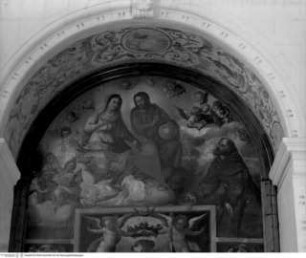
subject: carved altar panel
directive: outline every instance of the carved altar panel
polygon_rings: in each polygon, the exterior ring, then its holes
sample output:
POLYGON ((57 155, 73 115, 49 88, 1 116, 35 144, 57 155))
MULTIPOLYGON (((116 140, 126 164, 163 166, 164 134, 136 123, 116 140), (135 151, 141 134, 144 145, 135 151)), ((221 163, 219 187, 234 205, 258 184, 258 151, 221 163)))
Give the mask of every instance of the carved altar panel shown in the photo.
POLYGON ((82 209, 76 210, 74 246, 74 251, 81 252, 216 252, 216 237, 215 206, 195 206, 191 207, 175 206, 164 206, 162 207, 155 207, 137 208, 133 207, 82 209))

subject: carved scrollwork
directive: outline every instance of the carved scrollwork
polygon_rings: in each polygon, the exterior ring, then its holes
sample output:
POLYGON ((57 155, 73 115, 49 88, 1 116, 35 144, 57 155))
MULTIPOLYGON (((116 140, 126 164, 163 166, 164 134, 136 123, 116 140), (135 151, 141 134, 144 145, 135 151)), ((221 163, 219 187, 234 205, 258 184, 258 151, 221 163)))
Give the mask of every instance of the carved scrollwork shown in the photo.
POLYGON ((18 128, 15 137, 22 139, 24 135, 35 116, 50 100, 54 96, 72 82, 95 70, 128 61, 152 61, 175 64, 175 65, 197 69, 213 77, 231 89, 246 102, 250 103, 250 107, 261 121, 268 135, 276 139, 280 138, 273 132, 274 124, 280 124, 280 120, 270 98, 268 92, 264 91, 264 87, 257 76, 244 64, 231 54, 223 50, 203 37, 195 34, 174 29, 159 27, 129 27, 92 35, 76 42, 53 57, 41 67, 29 80, 16 99, 15 105, 10 114, 7 128, 11 128, 12 123, 18 128), (21 107, 23 111, 23 116, 16 116, 21 107))

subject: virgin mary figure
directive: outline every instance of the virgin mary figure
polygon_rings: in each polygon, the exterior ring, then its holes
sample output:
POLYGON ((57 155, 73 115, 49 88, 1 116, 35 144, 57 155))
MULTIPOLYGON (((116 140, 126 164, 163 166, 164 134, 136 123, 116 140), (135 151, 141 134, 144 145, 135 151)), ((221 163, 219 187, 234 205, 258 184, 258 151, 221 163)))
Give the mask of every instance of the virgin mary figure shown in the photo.
POLYGON ((104 110, 90 117, 87 121, 84 127, 84 131, 83 148, 90 151, 109 151, 115 153, 122 153, 130 149, 133 144, 135 145, 137 141, 134 137, 129 131, 123 121, 120 110, 122 103, 122 97, 118 94, 112 94, 108 99, 105 106, 104 110))

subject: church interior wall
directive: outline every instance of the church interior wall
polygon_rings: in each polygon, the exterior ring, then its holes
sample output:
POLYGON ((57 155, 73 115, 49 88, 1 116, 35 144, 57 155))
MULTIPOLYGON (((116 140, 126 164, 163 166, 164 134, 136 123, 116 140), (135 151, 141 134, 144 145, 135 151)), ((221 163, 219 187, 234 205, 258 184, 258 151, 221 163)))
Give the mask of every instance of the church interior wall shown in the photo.
MULTIPOLYGON (((155 6, 155 1, 117 1, 77 0, 57 1, 13 0, 1 0, 0 5, 1 14, 0 33, 0 79, 2 87, 0 90, 2 103, 0 109, 2 120, 1 129, 2 137, 5 130, 5 121, 13 102, 8 100, 7 96, 12 94, 8 88, 14 79, 12 71, 16 71, 20 61, 25 59, 28 54, 25 49, 33 50, 43 46, 45 37, 56 34, 54 30, 61 24, 64 26, 77 18, 85 17, 89 13, 95 13, 99 10, 110 10, 122 7, 129 8, 137 20, 145 18, 150 19, 156 8, 162 7, 166 9, 189 12, 203 17, 215 27, 219 26, 246 42, 261 55, 259 56, 253 55, 248 49, 248 45, 233 43, 230 38, 225 32, 216 33, 212 36, 226 49, 233 50, 237 53, 241 52, 240 59, 256 68, 258 77, 265 83, 270 86, 269 93, 281 118, 285 137, 300 139, 306 136, 305 124, 306 118, 306 103, 304 99, 306 95, 306 78, 304 72, 306 68, 305 25, 306 4, 301 0, 294 1, 288 0, 279 1, 265 0, 254 1, 240 0, 221 1, 223 0, 187 1, 182 0, 174 1, 157 1, 160 3, 155 6), (272 69, 273 73, 264 73, 266 66, 272 69)), ((295 191, 296 179, 288 177, 281 183, 277 180, 273 183, 280 187, 278 198, 280 210, 284 211, 280 217, 281 251, 298 251, 305 250, 302 242, 305 236, 298 230, 304 218, 302 213, 297 212, 301 209, 296 200, 303 192, 303 187, 299 184, 300 193, 295 191), (284 222, 291 217, 290 223, 284 222), (292 207, 293 203, 297 206, 292 207)), ((31 66, 32 72, 24 73, 24 77, 16 80, 28 80, 36 69, 43 65, 45 61, 76 40, 77 36, 71 35, 50 51, 43 54, 37 53, 41 56, 36 63, 31 66)), ((198 26, 196 19, 189 23, 191 18, 185 15, 180 17, 181 28, 198 26)), ((8 224, 9 216, 1 213, 1 233, 9 230, 3 226, 8 224)), ((1 207, 9 207, 12 202, 12 194, 1 203, 1 207)), ((3 251, 7 248, 7 239, 1 235, 1 247, 3 251)), ((289 167, 283 168, 290 176, 295 174, 291 171, 294 167, 290 160, 289 167)), ((16 174, 8 180, 12 186, 17 179, 16 174)), ((299 175, 303 181, 304 177, 303 172, 299 171, 299 175)), ((9 165, 12 169, 16 172, 14 165, 9 165)), ((304 142, 301 139, 301 150, 304 142)), ((79 24, 80 30, 85 29, 79 24)), ((175 23, 180 29, 180 23, 175 23)), ((103 28, 108 28, 106 23, 103 28)), ((117 18, 111 18, 113 22, 117 18)), ((15 150, 13 156, 17 155, 15 150)))

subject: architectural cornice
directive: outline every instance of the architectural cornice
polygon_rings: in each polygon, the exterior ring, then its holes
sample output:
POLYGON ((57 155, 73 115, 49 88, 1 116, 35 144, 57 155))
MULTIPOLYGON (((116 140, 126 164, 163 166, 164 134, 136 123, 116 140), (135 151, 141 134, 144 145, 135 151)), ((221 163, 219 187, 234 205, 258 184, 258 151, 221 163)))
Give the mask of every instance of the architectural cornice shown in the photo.
POLYGON ((306 153, 306 138, 283 138, 278 151, 275 158, 273 165, 270 171, 270 177, 274 184, 280 187, 283 181, 288 174, 295 175, 301 174, 306 176, 306 159, 305 161, 306 153), (293 169, 288 169, 289 165, 293 166, 293 169))

